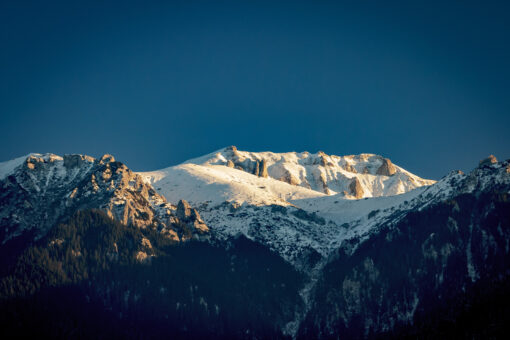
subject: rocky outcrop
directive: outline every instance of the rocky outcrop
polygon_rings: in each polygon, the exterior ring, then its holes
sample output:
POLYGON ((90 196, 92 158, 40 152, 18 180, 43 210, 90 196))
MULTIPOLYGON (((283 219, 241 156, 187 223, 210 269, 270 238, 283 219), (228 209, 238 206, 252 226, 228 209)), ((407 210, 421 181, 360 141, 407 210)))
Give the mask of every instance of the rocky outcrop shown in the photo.
POLYGON ((178 203, 176 213, 177 218, 178 218, 183 221, 190 219, 192 214, 192 210, 193 210, 189 203, 185 200, 180 200, 178 203))
POLYGON ((300 181, 296 178, 287 170, 286 170, 283 176, 277 179, 292 185, 299 185, 300 183, 300 181))
POLYGON ((259 176, 259 171, 260 165, 259 161, 256 161, 254 167, 253 173, 255 176, 259 176))
POLYGON ((28 156, 24 163, 24 168, 30 170, 40 170, 45 168, 45 164, 50 163, 52 163, 62 159, 58 156, 53 154, 48 154, 44 157, 33 155, 28 156))
POLYGON ((321 172, 319 178, 319 183, 320 183, 322 187, 322 191, 326 194, 331 194, 331 192, 327 184, 327 179, 324 173, 321 172))
POLYGON ((479 162, 479 167, 488 166, 494 164, 498 162, 496 157, 493 155, 489 155, 488 157, 484 159, 479 162))
MULTIPOLYGON (((0 242, 5 242, 12 238, 28 232, 33 233, 36 238, 43 236, 54 225, 79 210, 98 209, 104 211, 111 217, 125 224, 129 224, 141 228, 154 228, 176 241, 182 239, 185 232, 174 216, 174 207, 149 184, 144 182, 141 177, 110 155, 106 155, 98 159, 82 155, 66 155, 62 157, 50 154, 27 157, 23 165, 12 174, 0 182, 0 242)), ((192 230, 203 233, 209 230, 198 216, 192 219, 192 230)))
POLYGON ((64 155, 63 157, 64 167, 69 168, 67 169, 73 168, 77 168, 82 166, 87 163, 90 164, 94 162, 94 158, 93 158, 89 156, 76 154, 72 154, 68 155, 64 155))
POLYGON ((350 164, 348 163, 346 163, 343 167, 345 170, 353 173, 357 173, 356 169, 350 164))
POLYGON ((187 225, 192 228, 195 233, 201 234, 208 233, 209 229, 201 217, 197 210, 191 207, 189 203, 185 200, 179 200, 177 207, 176 215, 179 220, 187 225))
POLYGON ((318 153, 319 158, 317 163, 321 165, 321 166, 326 167, 328 164, 328 162, 326 158, 327 156, 324 152, 320 151, 318 153))
POLYGON ((259 177, 267 178, 268 176, 267 163, 265 159, 264 159, 260 162, 259 177))
POLYGON ((108 163, 115 162, 115 158, 112 155, 108 154, 104 154, 100 159, 100 163, 104 164, 108 163))
POLYGON ((239 157, 239 155, 237 151, 238 151, 236 147, 236 146, 231 145, 233 146, 230 146, 226 148, 225 149, 226 152, 231 154, 233 158, 234 157, 239 157))
POLYGON ((224 165, 231 168, 235 168, 252 174, 256 176, 261 177, 268 178, 267 161, 263 159, 261 160, 253 160, 244 158, 238 154, 236 146, 231 146, 224 149, 227 153, 227 157, 229 157, 224 165))
POLYGON ((363 197, 364 193, 363 189, 359 180, 357 177, 354 177, 349 186, 350 195, 356 198, 357 199, 359 199, 363 197))
POLYGON ((385 158, 382 159, 382 164, 378 169, 376 173, 377 175, 390 176, 391 176, 396 173, 396 169, 395 167, 389 159, 385 158))

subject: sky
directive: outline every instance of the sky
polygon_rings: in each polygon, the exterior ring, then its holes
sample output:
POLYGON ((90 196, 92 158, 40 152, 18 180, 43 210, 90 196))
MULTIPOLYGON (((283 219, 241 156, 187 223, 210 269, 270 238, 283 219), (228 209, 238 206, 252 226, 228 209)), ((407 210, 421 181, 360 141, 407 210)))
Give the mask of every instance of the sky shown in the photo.
POLYGON ((171 166, 230 145, 236 145, 240 150, 285 152, 294 151, 324 152, 337 155, 364 153, 380 154, 421 177, 437 179, 454 169, 469 170, 481 159, 493 153, 501 160, 510 158, 510 2, 439 1, 371 2, 367 1, 205 2, 183 1, 90 1, 0 1, 0 162, 32 152, 64 154, 79 153, 95 156, 110 153, 136 171, 153 170, 171 166))

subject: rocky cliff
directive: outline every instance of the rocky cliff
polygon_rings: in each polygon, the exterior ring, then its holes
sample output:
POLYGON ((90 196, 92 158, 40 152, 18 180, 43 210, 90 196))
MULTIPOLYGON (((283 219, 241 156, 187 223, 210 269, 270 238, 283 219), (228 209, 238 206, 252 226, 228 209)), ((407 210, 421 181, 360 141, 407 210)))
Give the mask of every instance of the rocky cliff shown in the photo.
POLYGON ((133 172, 122 163, 116 161, 112 155, 105 155, 99 159, 83 155, 66 155, 62 157, 52 154, 39 155, 35 154, 27 157, 0 181, 0 241, 4 243, 11 239, 24 233, 30 233, 36 238, 43 236, 51 227, 77 210, 98 209, 105 211, 108 215, 125 224, 129 224, 141 228, 153 228, 175 241, 208 233, 208 227, 199 219, 187 219, 183 224, 176 215, 176 207, 166 201, 164 197, 158 194, 151 185, 144 182, 140 176, 133 172))

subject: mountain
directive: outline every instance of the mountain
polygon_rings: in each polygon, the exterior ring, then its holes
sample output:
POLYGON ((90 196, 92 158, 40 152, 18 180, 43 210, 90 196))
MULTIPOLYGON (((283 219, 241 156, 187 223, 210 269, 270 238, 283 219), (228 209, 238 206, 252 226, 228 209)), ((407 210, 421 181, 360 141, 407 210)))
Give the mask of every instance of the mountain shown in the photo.
POLYGON ((324 258, 345 239, 367 231, 377 219, 367 218, 371 211, 388 209, 414 197, 418 192, 414 191, 407 196, 398 195, 436 182, 422 179, 393 164, 387 159, 377 155, 365 154, 353 156, 329 156, 323 153, 311 154, 307 152, 278 154, 269 152, 258 153, 239 151, 234 145, 173 167, 139 174, 149 184, 153 185, 157 192, 174 202, 183 198, 195 205, 207 224, 215 226, 214 233, 217 238, 227 239, 240 234, 263 243, 300 269, 304 263, 306 271, 309 262, 324 258), (360 196, 365 198, 378 197, 369 201, 359 200, 360 196))
POLYGON ((330 156, 320 152, 313 154, 307 152, 299 153, 246 152, 240 151, 233 145, 216 152, 185 162, 181 165, 157 171, 140 174, 150 183, 158 183, 160 190, 167 198, 188 193, 190 186, 201 185, 202 187, 193 189, 195 196, 190 195, 189 199, 196 203, 212 200, 217 203, 211 196, 217 196, 218 190, 225 199, 239 203, 247 202, 257 204, 282 203, 290 199, 339 194, 347 199, 386 196, 404 193, 419 187, 432 184, 436 181, 423 179, 395 165, 388 159, 377 155, 367 154, 344 156, 330 156), (226 187, 204 191, 203 187, 211 183, 223 183, 226 187), (258 189, 267 182, 270 187, 262 191, 258 189), (261 179, 257 181, 252 177, 244 174, 251 174, 261 179), (268 181, 264 179, 273 179, 280 182, 268 181), (181 177, 179 181, 175 179, 176 175, 181 177), (291 186, 283 185, 279 182, 287 183, 291 186), (186 181, 184 176, 191 178, 186 181))
POLYGON ((4 244, 8 241, 23 234, 32 234, 37 239, 45 235, 51 227, 76 211, 95 208, 105 211, 108 215, 125 224, 131 224, 141 228, 154 228, 171 239, 177 241, 197 235, 208 233, 208 229, 195 210, 196 219, 187 225, 181 222, 177 216, 177 207, 170 204, 139 176, 108 154, 98 159, 82 155, 66 155, 62 157, 52 154, 32 154, 0 165, 1 180, 0 185, 0 241, 4 244))
POLYGON ((109 336, 161 338, 231 337, 240 338, 325 338, 466 337, 470 338, 503 337, 505 324, 510 320, 510 214, 510 161, 498 162, 492 155, 468 173, 453 171, 437 182, 417 177, 380 156, 367 154, 341 157, 306 153, 243 152, 231 147, 158 171, 135 173, 108 154, 98 159, 82 155, 32 154, 0 164, 0 311, 0 320, 8 336, 33 329, 52 337, 98 337, 108 332, 109 336))
POLYGON ((366 238, 355 238, 343 243, 321 273, 314 291, 313 302, 305 321, 300 326, 299 337, 336 338, 339 333, 348 338, 388 337, 427 338, 506 338, 506 326, 510 320, 510 198, 510 161, 499 163, 492 157, 481 162, 480 166, 468 174, 453 172, 409 202, 409 210, 383 222, 366 238))

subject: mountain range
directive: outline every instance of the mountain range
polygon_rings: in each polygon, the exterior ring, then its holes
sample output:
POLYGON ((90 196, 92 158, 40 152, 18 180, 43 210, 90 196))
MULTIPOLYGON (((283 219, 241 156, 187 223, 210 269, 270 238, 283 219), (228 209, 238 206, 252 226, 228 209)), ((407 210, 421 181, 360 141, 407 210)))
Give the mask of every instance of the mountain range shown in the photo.
POLYGON ((510 278, 510 161, 498 162, 494 155, 481 161, 469 174, 454 170, 437 181, 420 178, 381 156, 370 154, 340 156, 305 152, 299 153, 245 152, 231 146, 172 167, 148 172, 135 172, 109 154, 97 159, 86 155, 31 154, 0 164, 0 289, 1 319, 5 335, 33 333, 56 337, 96 337, 157 338, 171 336, 179 338, 312 338, 463 337, 470 338, 503 337, 509 317, 510 278))

